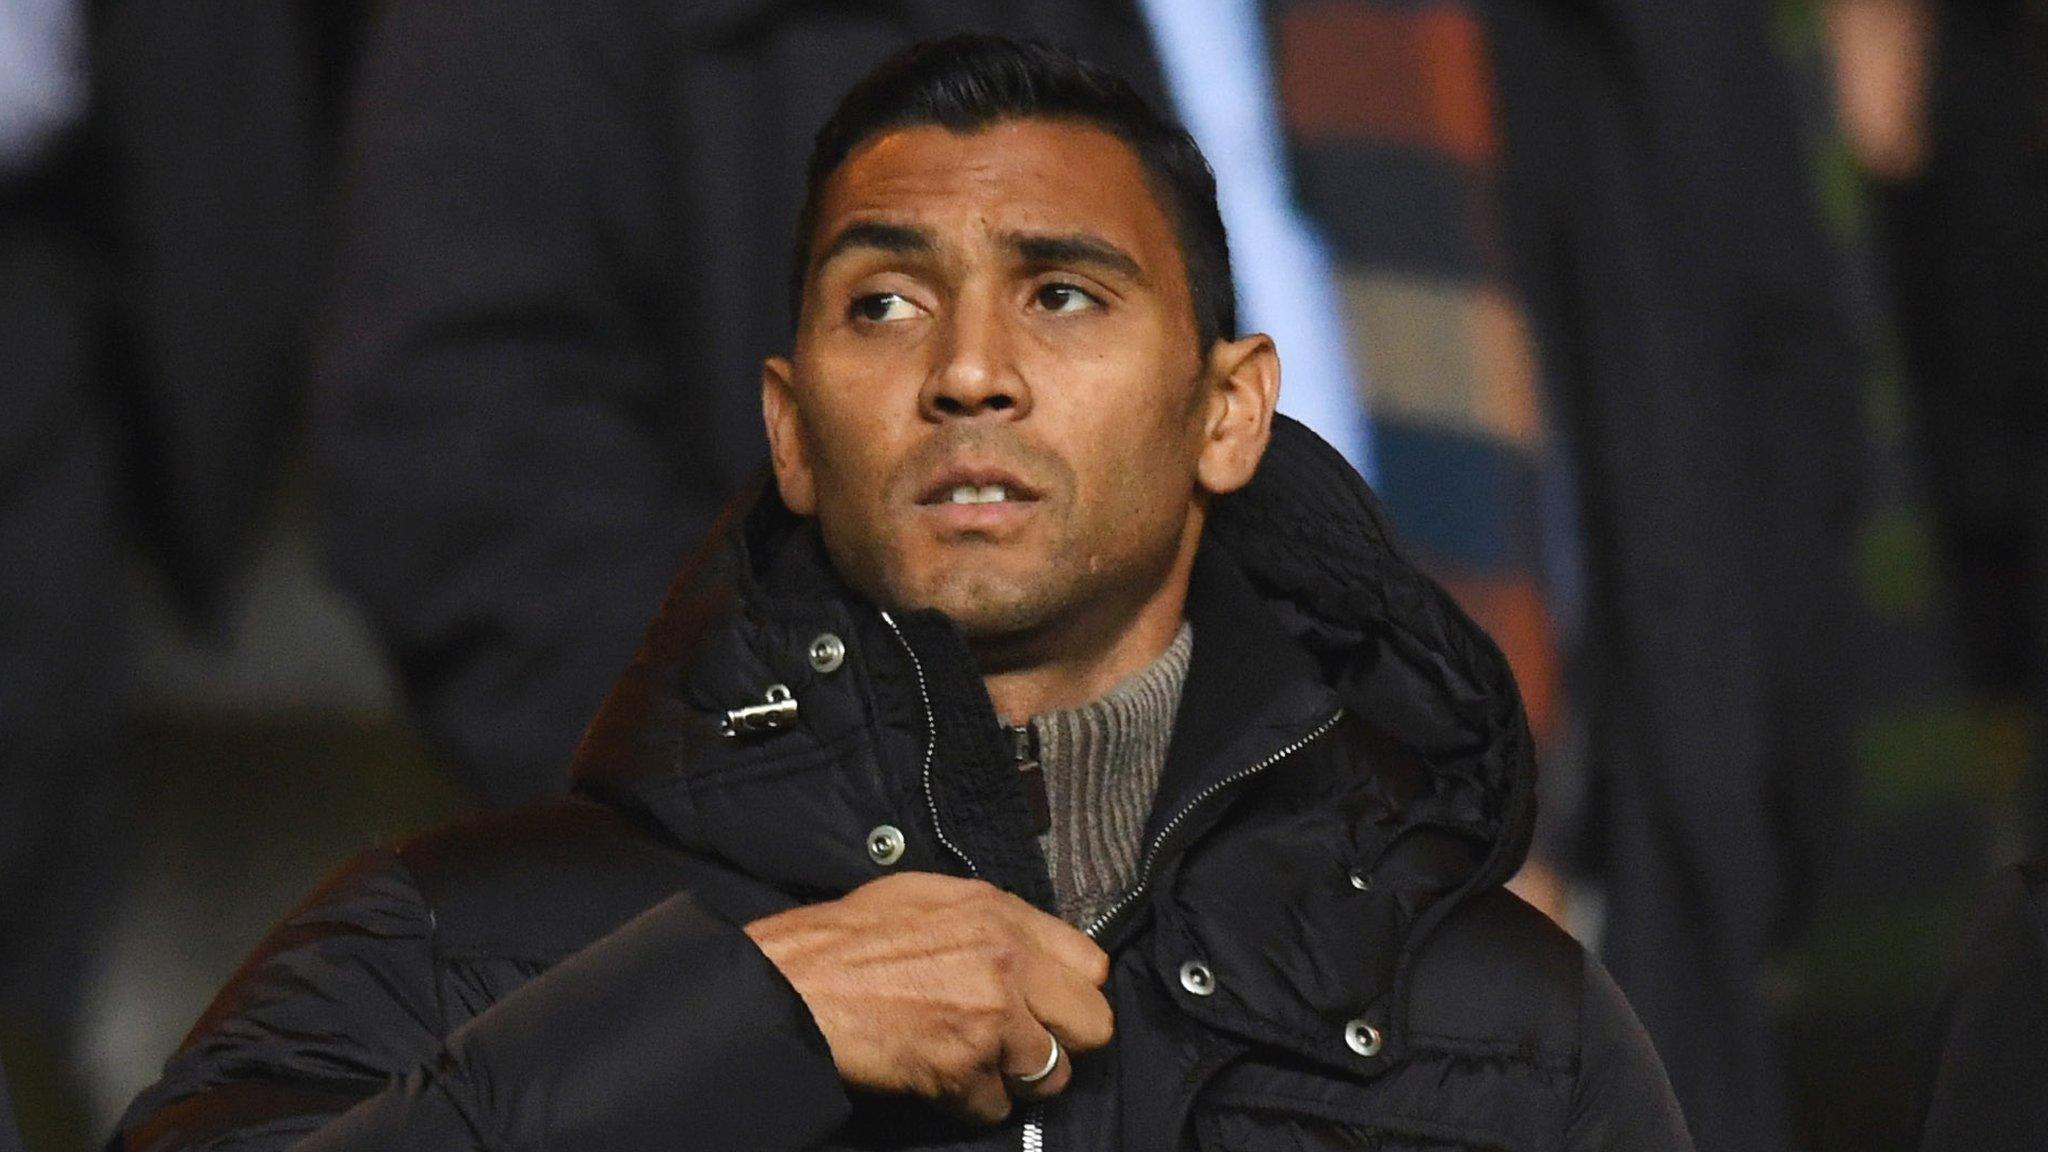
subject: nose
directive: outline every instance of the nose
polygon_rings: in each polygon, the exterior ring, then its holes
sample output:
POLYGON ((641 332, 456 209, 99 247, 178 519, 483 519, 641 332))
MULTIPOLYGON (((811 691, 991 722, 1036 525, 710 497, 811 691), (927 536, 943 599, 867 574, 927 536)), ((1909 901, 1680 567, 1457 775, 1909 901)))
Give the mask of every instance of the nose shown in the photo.
POLYGON ((997 302, 973 299, 965 293, 944 316, 938 357, 919 397, 924 419, 938 421, 993 415, 1021 420, 1030 410, 1031 395, 1013 355, 1013 336, 997 302))

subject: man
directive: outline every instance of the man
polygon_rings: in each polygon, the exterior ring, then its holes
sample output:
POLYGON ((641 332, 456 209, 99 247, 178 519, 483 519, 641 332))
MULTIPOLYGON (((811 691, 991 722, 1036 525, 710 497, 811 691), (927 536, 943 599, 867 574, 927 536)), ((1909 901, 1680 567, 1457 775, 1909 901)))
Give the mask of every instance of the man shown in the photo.
POLYGON ((1269 338, 1237 335, 1223 231, 1201 154, 1119 80, 1047 48, 963 37, 909 51, 856 87, 818 137, 800 229, 794 351, 765 363, 761 391, 776 485, 739 510, 685 571, 577 754, 581 798, 447 829, 357 860, 287 919, 230 984, 123 1125, 129 1148, 644 1148, 1690 1148, 1655 1055, 1614 986, 1571 940, 1499 888, 1527 848, 1534 776, 1520 703, 1497 649, 1389 546, 1376 505, 1342 458, 1297 426, 1273 420, 1280 365, 1269 338))
POLYGON ((789 4, 758 0, 430 0, 382 6, 365 43, 309 424, 318 453, 330 562, 394 661, 408 714, 463 782, 493 804, 557 793, 571 752, 682 555, 766 457, 753 380, 791 325, 781 288, 809 139, 853 80, 910 42, 971 30, 1047 39, 1118 69, 1146 93, 1174 104, 1218 165, 1231 235, 1265 258, 1236 262, 1244 314, 1280 338, 1295 406, 1307 392, 1317 295, 1305 256, 1324 246, 1342 304, 1341 331, 1322 333, 1368 389, 1377 490, 1415 558, 1495 637, 1512 661, 1547 761, 1545 847, 1604 886, 1602 954, 1654 1033, 1700 1144, 1714 1152, 1783 1152, 1791 1146, 1762 971, 1810 911, 1849 780, 1842 661, 1856 524, 1860 375, 1792 106, 1794 89, 1763 7, 1740 0, 1657 6, 1618 0, 915 0, 789 4))

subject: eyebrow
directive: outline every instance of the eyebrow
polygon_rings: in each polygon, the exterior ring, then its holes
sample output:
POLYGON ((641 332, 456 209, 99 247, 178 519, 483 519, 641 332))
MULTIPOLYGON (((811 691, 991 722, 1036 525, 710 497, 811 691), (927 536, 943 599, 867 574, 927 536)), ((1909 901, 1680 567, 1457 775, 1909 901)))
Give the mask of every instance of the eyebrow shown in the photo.
POLYGON ((1011 233, 1004 238, 1010 247, 1025 261, 1032 264, 1092 266, 1118 274, 1140 285, 1148 285, 1148 280, 1136 259, 1122 249, 1100 237, 1089 233, 1078 232, 1061 234, 1011 233))
POLYGON ((929 255, 937 249, 929 234, 910 226, 876 221, 854 223, 839 232, 817 258, 815 265, 820 267, 849 250, 863 248, 904 255, 929 255))
MULTIPOLYGON (((1150 285, 1138 261, 1118 246, 1092 233, 1076 232, 1055 234, 1010 232, 1002 239, 1022 260, 1030 264, 1091 266, 1121 275, 1140 285, 1150 285)), ((818 268, 852 249, 871 249, 893 254, 929 256, 937 251, 937 244, 928 232, 911 226, 879 221, 855 222, 836 234, 814 262, 818 268)))

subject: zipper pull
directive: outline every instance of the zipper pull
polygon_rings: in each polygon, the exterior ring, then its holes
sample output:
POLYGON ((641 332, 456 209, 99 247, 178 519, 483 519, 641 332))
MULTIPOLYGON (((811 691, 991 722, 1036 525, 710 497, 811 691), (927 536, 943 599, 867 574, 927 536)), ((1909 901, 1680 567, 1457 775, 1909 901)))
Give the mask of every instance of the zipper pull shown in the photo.
POLYGON ((1032 724, 1008 726, 1006 733, 1013 763, 1019 775, 1027 801, 1033 817, 1035 834, 1044 835, 1051 827, 1048 791, 1041 760, 1037 731, 1032 724))
POLYGON ((784 684, 773 684, 767 689, 763 703, 733 709, 726 712, 719 729, 721 736, 735 738, 786 728, 795 723, 799 714, 799 706, 790 690, 784 684))

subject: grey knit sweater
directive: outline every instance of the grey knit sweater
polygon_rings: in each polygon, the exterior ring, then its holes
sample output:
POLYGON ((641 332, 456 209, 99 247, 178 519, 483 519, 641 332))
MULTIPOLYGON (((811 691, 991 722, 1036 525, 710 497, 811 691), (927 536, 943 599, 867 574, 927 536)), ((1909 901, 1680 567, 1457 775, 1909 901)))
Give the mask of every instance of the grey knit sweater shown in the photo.
POLYGON ((1059 914, 1068 922, 1083 927, 1104 913, 1137 879, 1140 841, 1165 762, 1169 740, 1192 652, 1192 628, 1184 623, 1167 650, 1156 661, 1124 680, 1102 698, 1076 709, 1045 713, 1033 718, 1051 825, 1039 840, 1048 862, 1059 914))

